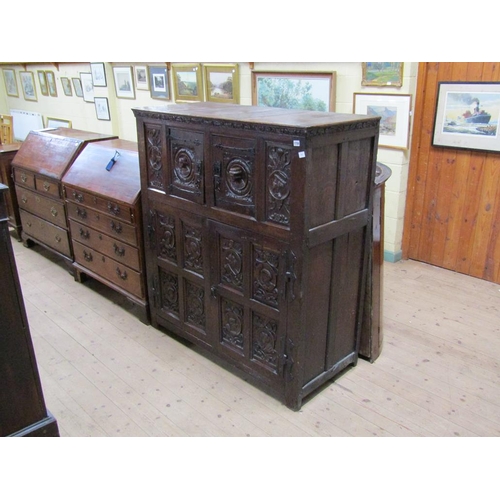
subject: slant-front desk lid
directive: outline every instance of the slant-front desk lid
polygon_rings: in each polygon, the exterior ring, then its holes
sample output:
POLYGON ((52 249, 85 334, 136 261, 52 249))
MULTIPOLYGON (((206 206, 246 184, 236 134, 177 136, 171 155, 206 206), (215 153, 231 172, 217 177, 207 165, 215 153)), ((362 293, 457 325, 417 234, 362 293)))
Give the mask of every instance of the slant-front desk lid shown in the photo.
POLYGON ((31 131, 22 144, 12 162, 12 166, 23 168, 53 178, 60 179, 79 153, 88 143, 92 143, 96 141, 103 141, 115 138, 116 136, 101 134, 74 129, 64 128, 59 128, 55 129, 46 129, 38 131, 31 131))
POLYGON ((84 149, 64 176, 62 181, 65 186, 81 189, 132 205, 140 194, 140 175, 138 151, 138 145, 134 142, 117 139, 90 144, 84 149), (105 169, 113 158, 116 159, 110 170, 105 169))

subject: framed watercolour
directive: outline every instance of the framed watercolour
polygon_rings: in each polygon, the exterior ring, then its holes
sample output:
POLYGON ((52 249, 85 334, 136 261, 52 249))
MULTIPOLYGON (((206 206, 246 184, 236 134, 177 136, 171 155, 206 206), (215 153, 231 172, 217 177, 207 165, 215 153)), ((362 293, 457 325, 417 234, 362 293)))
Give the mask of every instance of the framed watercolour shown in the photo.
POLYGON ((108 100, 106 97, 95 97, 94 101, 95 105, 97 119, 101 120, 105 120, 109 121, 110 119, 110 113, 109 109, 108 100))
POLYGON ((37 97, 33 72, 27 71, 20 71, 21 84, 25 100, 33 101, 37 101, 37 97))
POLYGON ((94 90, 91 73, 80 73, 80 77, 84 101, 89 102, 94 102, 94 90))
POLYGON ((15 70, 9 69, 3 69, 4 81, 5 82, 6 92, 8 96, 19 97, 19 95, 16 77, 15 70))
POLYGON ((135 99, 135 93, 133 81, 132 67, 128 66, 114 66, 113 69, 114 78, 116 94, 118 98, 122 98, 135 99))
POLYGON ((50 96, 55 97, 57 97, 57 92, 55 76, 53 71, 46 71, 47 84, 50 96))
POLYGON ((500 152, 500 139, 498 127, 500 115, 500 83, 494 82, 439 82, 432 145, 437 146, 475 150, 480 150, 496 152, 500 152))
POLYGON ((46 120, 46 124, 47 128, 72 128, 72 122, 68 120, 66 120, 54 118, 47 117, 46 120))
POLYGON ((61 84, 63 88, 63 91, 66 96, 72 96, 72 91, 71 84, 69 78, 65 77, 61 77, 61 84))
POLYGON ((83 97, 83 91, 81 81, 79 78, 74 77, 72 78, 73 86, 75 91, 75 95, 78 97, 83 97))
POLYGON ((228 103, 239 103, 239 68, 237 64, 213 65, 204 65, 203 64, 206 101, 228 103))
POLYGON ((107 87, 105 68, 104 63, 90 63, 91 72, 93 85, 95 87, 107 87))
POLYGON ((396 149, 408 149, 408 143, 410 123, 411 103, 411 95, 407 94, 382 94, 354 93, 354 113, 381 117, 379 139, 379 146, 396 149))
POLYGON ((386 86, 398 87, 402 87, 403 75, 403 62, 362 62, 362 85, 367 86, 388 87, 386 86))
POLYGON ((176 102, 189 101, 194 101, 196 102, 203 101, 203 96, 202 73, 200 64, 173 64, 172 67, 173 79, 174 97, 176 102))
POLYGON ((319 72, 311 73, 254 72, 252 74, 252 105, 294 109, 303 109, 319 111, 335 111, 336 72, 323 73, 319 72))
POLYGON ((148 71, 146 66, 135 66, 134 69, 136 88, 139 90, 149 90, 149 86, 148 71))
POLYGON ((169 100, 170 98, 169 78, 168 69, 166 66, 149 66, 148 70, 150 85, 150 93, 152 98, 169 100))
POLYGON ((43 96, 48 96, 49 94, 47 83, 46 75, 45 71, 39 70, 38 69, 37 74, 40 87, 40 91, 43 96))

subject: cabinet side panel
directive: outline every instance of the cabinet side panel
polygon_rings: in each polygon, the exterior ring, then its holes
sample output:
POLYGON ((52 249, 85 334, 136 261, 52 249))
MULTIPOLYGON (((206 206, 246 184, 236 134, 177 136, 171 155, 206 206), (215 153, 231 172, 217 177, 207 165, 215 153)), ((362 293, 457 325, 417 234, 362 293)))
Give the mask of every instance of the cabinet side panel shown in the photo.
POLYGON ((306 300, 305 308, 306 312, 305 345, 304 385, 325 370, 325 356, 327 345, 328 329, 329 325, 328 316, 330 304, 331 272, 333 247, 332 241, 328 242, 310 249, 309 256, 308 276, 305 294, 306 300))
POLYGON ((309 218, 308 227, 312 228, 328 222, 334 219, 335 213, 337 182, 338 154, 338 145, 334 144, 312 149, 312 157, 308 165, 307 180, 307 192, 306 196, 309 203, 309 218))
POLYGON ((326 369, 330 368, 347 356, 356 351, 357 327, 361 306, 361 297, 364 248, 364 238, 365 228, 361 228, 334 239, 332 270, 332 285, 329 318, 329 329, 326 362, 326 369))

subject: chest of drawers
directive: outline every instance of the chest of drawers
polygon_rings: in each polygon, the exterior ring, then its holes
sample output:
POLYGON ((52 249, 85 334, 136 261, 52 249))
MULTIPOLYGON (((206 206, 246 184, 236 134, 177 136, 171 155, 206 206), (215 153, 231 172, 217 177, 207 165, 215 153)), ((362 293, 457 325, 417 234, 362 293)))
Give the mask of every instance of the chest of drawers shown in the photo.
POLYGON ((15 230, 19 240, 21 237, 21 221, 12 173, 12 161, 21 145, 19 142, 14 144, 0 144, 0 182, 7 186, 9 188, 5 193, 5 199, 9 226, 15 230))
POLYGON ((233 365, 249 379, 284 401, 289 408, 299 409, 304 397, 357 361, 371 241, 373 196, 379 124, 377 117, 210 103, 198 103, 133 109, 137 122, 140 162, 148 292, 152 324, 182 336, 233 365))
POLYGON ((66 128, 59 128, 42 131, 31 131, 26 138, 12 162, 14 180, 22 228, 22 238, 26 246, 33 243, 39 243, 71 263, 73 259, 61 182, 61 178, 88 143, 110 139, 114 137, 107 135, 66 128))
POLYGON ((62 182, 74 255, 75 279, 82 280, 82 273, 98 280, 122 294, 138 307, 138 316, 145 323, 149 323, 146 296, 143 247, 139 160, 136 143, 117 139, 87 145, 63 177, 62 182), (106 166, 116 154, 117 160, 110 171, 106 170, 106 166))

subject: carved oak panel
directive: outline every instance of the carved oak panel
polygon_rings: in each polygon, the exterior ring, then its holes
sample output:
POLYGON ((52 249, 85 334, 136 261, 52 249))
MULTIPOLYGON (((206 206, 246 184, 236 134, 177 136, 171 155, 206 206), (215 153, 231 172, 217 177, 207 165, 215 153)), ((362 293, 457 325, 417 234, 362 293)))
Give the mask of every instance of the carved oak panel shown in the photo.
POLYGON ((163 162, 162 163, 163 151, 162 128, 160 125, 146 124, 145 127, 145 139, 146 161, 146 167, 148 187, 160 190, 165 192, 165 174, 163 162))
POLYGON ((177 275, 168 272, 160 268, 160 309, 167 313, 172 313, 177 316, 179 315, 179 283, 177 275))
POLYGON ((221 329, 220 333, 221 337, 221 342, 225 345, 243 354, 244 344, 244 309, 242 305, 224 298, 220 301, 221 309, 220 313, 221 321, 221 329))
POLYGON ((278 365, 278 323, 274 320, 263 316, 254 312, 252 318, 251 359, 274 373, 277 373, 278 365))
POLYGON ((266 220, 271 221, 284 226, 290 226, 290 221, 291 179, 291 168, 292 148, 281 145, 267 144, 266 153, 266 220))

